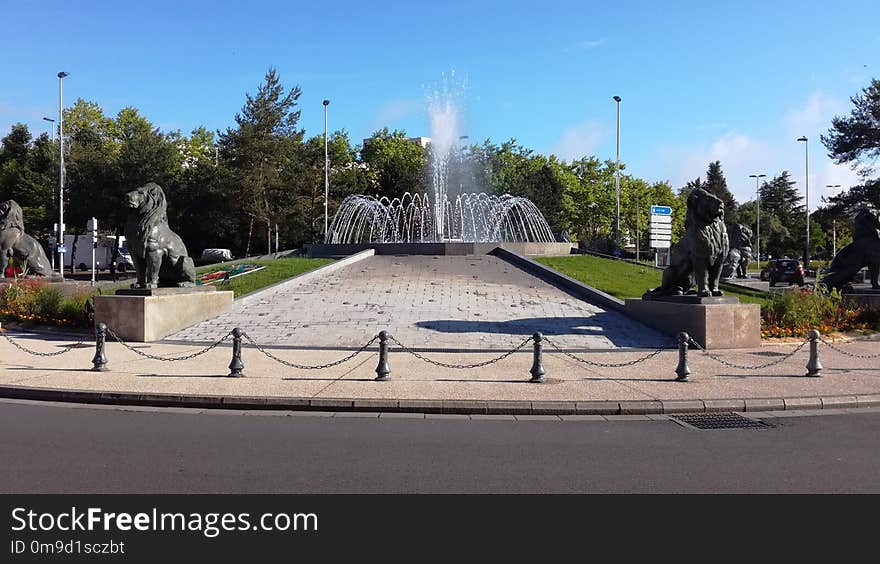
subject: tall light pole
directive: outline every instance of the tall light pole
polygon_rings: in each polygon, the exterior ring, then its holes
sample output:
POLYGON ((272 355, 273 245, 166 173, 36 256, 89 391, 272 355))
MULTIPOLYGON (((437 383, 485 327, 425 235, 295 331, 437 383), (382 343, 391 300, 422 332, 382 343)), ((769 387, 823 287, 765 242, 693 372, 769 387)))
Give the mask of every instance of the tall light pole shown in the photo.
POLYGON ((798 142, 804 142, 805 146, 805 185, 806 217, 806 236, 804 260, 804 267, 805 269, 809 267, 810 259, 810 219, 809 196, 809 176, 808 153, 808 139, 805 135, 797 139, 798 142))
MULTIPOLYGON (((50 125, 50 138, 53 142, 54 140, 54 125, 50 125)), ((45 121, 49 122, 52 124, 54 124, 56 120, 53 119, 48 117, 41 118, 45 121)))
POLYGON ((616 242, 616 246, 619 253, 621 246, 620 219, 620 138, 620 107, 621 97, 616 95, 613 98, 617 105, 617 112, 616 163, 616 174, 615 181, 616 203, 616 218, 615 222, 616 242))
MULTIPOLYGON (((832 220, 832 233, 833 245, 832 260, 837 253, 836 240, 836 220, 834 217, 832 220)), ((838 184, 839 185, 826 185, 826 188, 839 188, 842 186, 838 184)))
POLYGON ((328 146, 328 106, 330 101, 326 99, 322 101, 324 108, 324 121, 325 129, 324 134, 325 156, 325 191, 324 196, 325 228, 324 233, 326 242, 328 231, 328 209, 329 187, 329 169, 328 146))
POLYGON ((60 161, 59 188, 59 220, 58 239, 57 243, 59 251, 59 272, 62 282, 64 278, 64 232, 65 228, 64 221, 64 190, 65 178, 63 124, 63 79, 70 74, 61 70, 57 75, 59 79, 59 139, 60 161))
POLYGON ((760 196, 759 179, 766 176, 766 174, 753 174, 748 176, 751 178, 755 178, 756 184, 756 258, 757 268, 760 274, 761 267, 760 266, 760 196))

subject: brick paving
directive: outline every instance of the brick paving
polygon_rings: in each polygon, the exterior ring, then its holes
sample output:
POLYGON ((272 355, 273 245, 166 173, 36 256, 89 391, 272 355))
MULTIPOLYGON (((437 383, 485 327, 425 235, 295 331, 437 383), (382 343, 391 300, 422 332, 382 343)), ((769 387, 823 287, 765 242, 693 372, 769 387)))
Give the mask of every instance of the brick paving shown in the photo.
POLYGON ((237 301, 232 312, 173 334, 167 340, 206 342, 216 340, 237 325, 261 344, 309 347, 347 347, 360 346, 381 330, 388 330, 407 346, 436 349, 510 349, 538 330, 565 347, 592 349, 672 346, 671 338, 619 314, 582 301, 496 257, 481 256, 374 256, 312 281, 291 281, 237 301))

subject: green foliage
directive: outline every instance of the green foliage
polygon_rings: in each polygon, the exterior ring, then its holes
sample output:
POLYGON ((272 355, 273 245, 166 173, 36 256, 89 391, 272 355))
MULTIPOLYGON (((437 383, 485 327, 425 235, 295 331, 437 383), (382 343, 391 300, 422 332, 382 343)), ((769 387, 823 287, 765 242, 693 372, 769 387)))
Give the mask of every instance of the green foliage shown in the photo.
MULTIPOLYGON (((874 161, 880 154, 880 80, 872 79, 871 84, 851 99, 854 106, 849 116, 832 118, 832 126, 827 135, 822 135, 821 140, 828 150, 830 155, 838 164, 853 163, 857 164, 863 161, 874 161)), ((872 172, 872 166, 866 164, 861 172, 866 176, 872 172)))
POLYGON ((376 132, 366 141, 361 153, 362 160, 367 166, 369 184, 376 195, 386 197, 390 199, 402 197, 406 192, 414 193, 427 191, 428 184, 426 176, 426 168, 428 164, 428 154, 426 149, 407 140, 406 132, 396 130, 390 133, 387 127, 376 132))
POLYGON ((85 304, 90 295, 79 293, 72 297, 67 297, 56 287, 41 280, 28 279, 15 281, 0 286, 0 316, 4 319, 10 319, 43 324, 70 325, 87 325, 90 321, 86 315, 85 304))
POLYGON ((838 291, 827 292, 820 290, 803 289, 803 290, 774 295, 773 299, 762 307, 762 334, 768 337, 782 337, 786 336, 805 337, 810 330, 815 329, 823 333, 838 331, 864 330, 870 328, 880 328, 876 321, 872 321, 869 314, 858 307, 847 304, 838 291))

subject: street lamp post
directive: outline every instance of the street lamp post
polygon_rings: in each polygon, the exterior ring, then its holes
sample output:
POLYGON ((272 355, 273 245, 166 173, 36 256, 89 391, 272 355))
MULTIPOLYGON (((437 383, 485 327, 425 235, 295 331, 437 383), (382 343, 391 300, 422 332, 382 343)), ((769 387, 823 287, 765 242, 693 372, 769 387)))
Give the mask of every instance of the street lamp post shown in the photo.
POLYGON ((65 177, 64 154, 63 121, 63 79, 70 74, 61 70, 57 75, 59 79, 59 144, 60 158, 59 191, 59 223, 57 244, 59 261, 58 262, 60 278, 63 282, 64 276, 64 232, 65 228, 64 221, 64 191, 65 177))
POLYGON ((806 236, 804 260, 804 267, 809 269, 810 259, 810 219, 809 196, 809 176, 808 153, 808 139, 805 135, 797 139, 797 141, 805 143, 805 185, 806 217, 806 236))
MULTIPOLYGON (((832 260, 837 253, 836 240, 836 220, 834 217, 832 220, 832 233, 833 245, 832 260)), ((826 185, 826 188, 839 188, 842 186, 838 184, 839 185, 826 185)))
POLYGON ((325 99, 322 103, 324 107, 324 121, 325 129, 324 134, 325 156, 325 184, 324 203, 325 227, 324 234, 326 243, 328 232, 328 209, 329 187, 329 169, 328 146, 328 106, 330 102, 329 100, 325 99))
POLYGON ((760 274, 761 267, 760 266, 760 203, 761 201, 760 196, 759 179, 767 176, 764 174, 753 174, 748 176, 751 178, 755 178, 756 184, 756 258, 757 268, 760 274))
POLYGON ((616 203, 616 218, 615 222, 616 242, 616 246, 619 253, 621 246, 620 217, 620 177, 619 173, 620 165, 620 107, 621 97, 616 95, 613 98, 617 105, 617 119, 616 154, 616 172, 615 181, 616 203))
MULTIPOLYGON (((50 125, 50 138, 53 142, 54 140, 54 125, 50 125)), ((52 124, 54 124, 56 120, 53 119, 48 117, 41 118, 45 121, 49 122, 52 124)))

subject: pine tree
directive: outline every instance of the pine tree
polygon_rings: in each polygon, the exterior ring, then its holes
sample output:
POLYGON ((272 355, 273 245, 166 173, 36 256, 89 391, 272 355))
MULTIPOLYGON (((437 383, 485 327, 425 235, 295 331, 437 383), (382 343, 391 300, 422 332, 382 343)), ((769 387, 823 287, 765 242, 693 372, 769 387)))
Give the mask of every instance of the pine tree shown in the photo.
POLYGON ((720 198, 724 203, 726 221, 731 222, 736 220, 737 212, 737 202, 727 186, 727 182, 722 170, 720 161, 710 162, 706 176, 706 181, 702 187, 705 190, 720 198))
POLYGON ((302 146, 304 131, 297 128, 300 112, 296 107, 301 91, 299 85, 288 91, 281 83, 280 78, 274 68, 270 68, 267 73, 255 96, 246 95, 246 102, 240 113, 235 116, 237 126, 219 134, 220 156, 230 170, 232 183, 231 190, 235 190, 248 226, 249 240, 255 220, 268 232, 292 210, 294 199, 288 189, 302 146))

